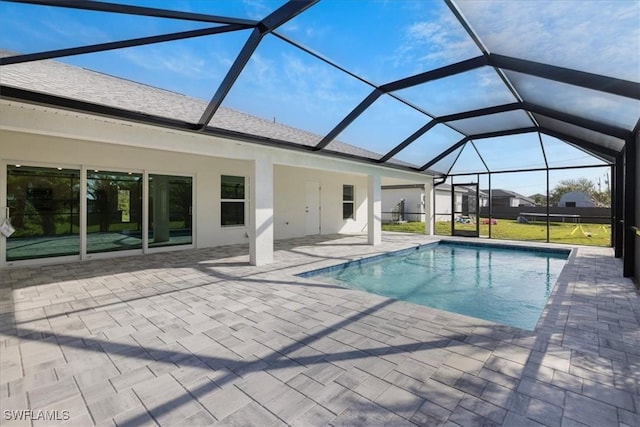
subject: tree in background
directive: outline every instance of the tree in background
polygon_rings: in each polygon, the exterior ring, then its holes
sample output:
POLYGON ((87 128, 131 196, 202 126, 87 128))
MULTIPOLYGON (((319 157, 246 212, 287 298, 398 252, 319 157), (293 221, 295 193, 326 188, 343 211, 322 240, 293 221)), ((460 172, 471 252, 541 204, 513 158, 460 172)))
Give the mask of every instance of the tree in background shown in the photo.
POLYGON ((546 195, 540 194, 539 193, 529 196, 529 198, 533 199, 535 203, 536 206, 546 206, 547 204, 547 199, 546 195))
POLYGON ((611 203, 611 198, 610 191, 601 191, 597 188, 596 183, 587 178, 581 177, 582 178, 561 180, 550 193, 550 205, 557 205, 561 197, 566 193, 573 191, 583 192, 590 196, 597 206, 609 207, 611 203))

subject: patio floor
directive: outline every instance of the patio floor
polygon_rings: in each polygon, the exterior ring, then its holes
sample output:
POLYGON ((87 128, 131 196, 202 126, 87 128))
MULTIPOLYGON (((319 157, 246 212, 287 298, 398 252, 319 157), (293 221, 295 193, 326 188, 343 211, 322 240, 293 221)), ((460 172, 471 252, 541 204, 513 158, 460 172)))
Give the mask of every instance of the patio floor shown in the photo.
POLYGON ((535 332, 531 332, 321 283, 318 279, 295 277, 296 273, 435 240, 426 236, 384 233, 382 246, 369 247, 364 236, 325 236, 276 242, 275 263, 262 267, 248 266, 247 247, 242 245, 0 271, 0 425, 130 425, 328 425, 436 425, 579 426, 640 425, 640 298, 631 281, 623 278, 621 264, 607 248, 580 248, 564 269, 535 332), (45 421, 46 416, 67 421, 45 421))

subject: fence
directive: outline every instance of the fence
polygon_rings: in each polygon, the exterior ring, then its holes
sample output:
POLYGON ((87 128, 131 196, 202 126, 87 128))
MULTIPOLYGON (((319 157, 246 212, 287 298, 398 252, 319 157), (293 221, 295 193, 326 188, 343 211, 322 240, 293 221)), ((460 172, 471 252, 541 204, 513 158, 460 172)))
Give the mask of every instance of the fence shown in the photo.
MULTIPOLYGON (((562 215, 567 215, 564 221, 569 221, 570 215, 579 215, 580 222, 586 223, 607 224, 611 224, 611 208, 589 207, 549 207, 549 213, 555 216, 551 217, 551 222, 562 222, 562 215)), ((541 214, 537 220, 546 222, 547 207, 494 207, 492 209, 491 217, 498 219, 508 219, 515 220, 522 212, 541 214)), ((480 209, 480 217, 489 217, 489 207, 484 207, 480 209)))

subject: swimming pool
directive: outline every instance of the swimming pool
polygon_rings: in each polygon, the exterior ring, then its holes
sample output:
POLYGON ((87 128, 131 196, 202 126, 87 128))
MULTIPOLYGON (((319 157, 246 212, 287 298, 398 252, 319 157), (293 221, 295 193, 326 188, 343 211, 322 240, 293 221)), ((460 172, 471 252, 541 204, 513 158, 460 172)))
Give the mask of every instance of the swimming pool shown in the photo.
POLYGON ((319 277, 333 284, 470 316, 533 331, 569 254, 569 250, 559 249, 537 249, 480 244, 476 245, 458 242, 439 242, 393 253, 299 274, 303 277, 319 277))

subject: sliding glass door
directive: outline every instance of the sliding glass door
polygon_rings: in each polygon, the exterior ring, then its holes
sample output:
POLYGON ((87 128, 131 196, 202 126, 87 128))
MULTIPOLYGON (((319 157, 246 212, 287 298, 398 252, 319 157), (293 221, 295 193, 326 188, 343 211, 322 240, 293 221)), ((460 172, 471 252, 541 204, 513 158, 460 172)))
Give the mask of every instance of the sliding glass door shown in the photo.
POLYGON ((149 248, 156 247, 191 244, 193 240, 192 235, 192 177, 171 176, 156 174, 149 174, 149 240, 148 244, 149 248))
MULTIPOLYGON (((65 256, 84 256, 83 247, 86 224, 86 254, 133 250, 142 250, 144 245, 144 194, 148 194, 148 218, 147 247, 151 249, 164 246, 191 245, 193 241, 193 177, 156 174, 148 174, 148 192, 144 190, 144 174, 118 171, 90 170, 86 172, 86 190, 80 168, 39 167, 17 164, 7 165, 6 205, 10 220, 15 231, 6 241, 6 262, 65 256), (81 190, 85 191, 86 209, 83 200, 81 205, 81 190)), ((4 216, 4 212, 0 212, 0 221, 4 216)))
POLYGON ((137 173, 102 171, 87 171, 87 253, 107 252, 137 249, 142 249, 142 175, 137 173))
POLYGON ((79 227, 80 199, 80 171, 76 169, 37 167, 22 165, 7 165, 7 204, 10 219, 15 231, 7 240, 6 260, 11 261, 74 255, 79 255, 80 251, 79 227))

